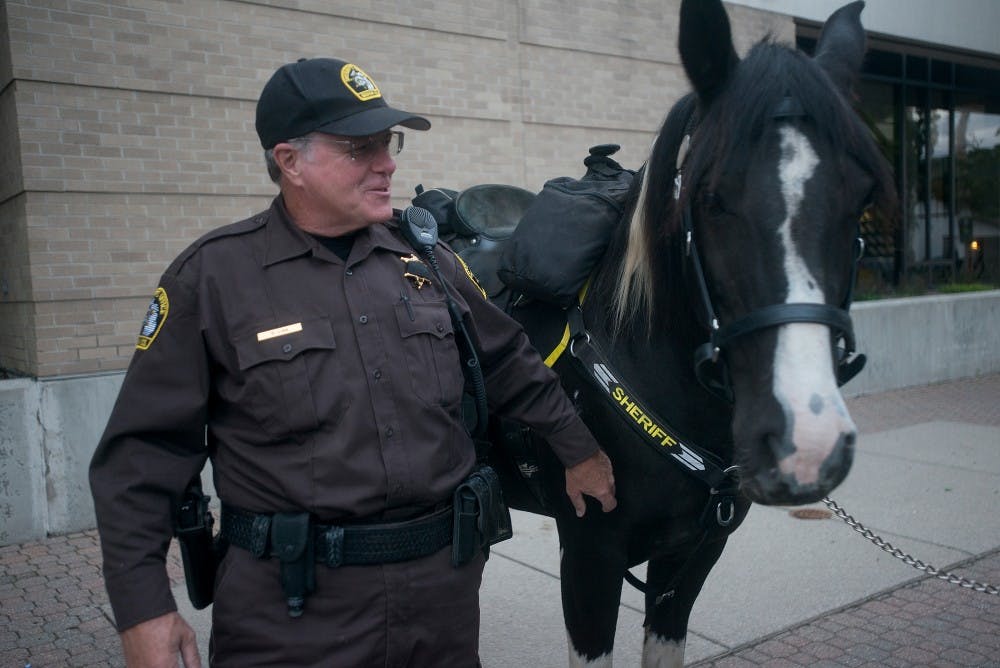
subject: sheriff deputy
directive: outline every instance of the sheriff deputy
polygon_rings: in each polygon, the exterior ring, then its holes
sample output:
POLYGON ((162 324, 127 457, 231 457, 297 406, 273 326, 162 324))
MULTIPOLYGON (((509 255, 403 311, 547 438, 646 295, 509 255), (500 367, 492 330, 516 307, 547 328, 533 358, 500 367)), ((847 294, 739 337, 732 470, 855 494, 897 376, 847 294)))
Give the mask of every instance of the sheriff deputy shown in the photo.
POLYGON ((611 465, 516 322, 489 303, 457 257, 441 244, 436 249, 442 280, 427 271, 401 234, 390 200, 395 157, 403 147, 404 130, 429 130, 428 119, 391 107, 374 79, 354 63, 319 57, 284 65, 266 82, 256 108, 256 127, 270 176, 281 190, 267 211, 208 233, 180 254, 164 272, 148 309, 121 391, 92 461, 90 478, 104 559, 104 577, 128 665, 157 666, 200 666, 194 630, 178 615, 164 563, 182 495, 210 458, 220 505, 223 553, 215 575, 210 652, 212 666, 474 666, 478 664, 479 588, 485 559, 481 550, 457 566, 452 557, 453 493, 474 471, 476 456, 461 414, 464 380, 454 323, 445 305, 447 282, 479 355, 491 411, 530 426, 545 437, 566 469, 566 490, 579 515, 585 511, 584 494, 595 497, 607 513, 616 505, 611 465))

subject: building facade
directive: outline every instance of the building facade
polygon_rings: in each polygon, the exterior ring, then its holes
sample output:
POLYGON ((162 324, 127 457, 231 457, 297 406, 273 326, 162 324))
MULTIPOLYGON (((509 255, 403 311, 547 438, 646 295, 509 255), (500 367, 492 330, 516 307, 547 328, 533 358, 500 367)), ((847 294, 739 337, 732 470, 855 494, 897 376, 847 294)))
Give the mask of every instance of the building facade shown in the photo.
MULTIPOLYGON (((534 190, 556 175, 582 175, 587 146, 611 142, 621 144, 620 160, 629 167, 641 164, 670 105, 689 89, 676 50, 679 0, 548 0, 399 2, 387 0, 1 0, 0 9, 0 485, 0 544, 93 525, 85 470, 130 358, 142 318, 162 271, 176 254, 204 232, 264 209, 277 191, 268 179, 253 126, 256 96, 274 68, 302 57, 333 56, 355 61, 376 79, 392 104, 426 115, 435 127, 428 133, 409 132, 394 181, 395 205, 405 207, 417 184, 458 188, 480 183, 506 183, 534 190)), ((866 66, 862 106, 896 166, 905 205, 903 224, 886 232, 873 228, 868 267, 896 284, 913 271, 978 271, 985 280, 997 280, 997 100, 1000 47, 981 27, 1000 24, 1000 6, 991 0, 949 2, 949 20, 978 41, 962 47, 915 18, 902 34, 880 19, 885 5, 911 7, 910 0, 869 0, 877 53, 866 66)), ((837 0, 747 2, 727 5, 739 53, 766 36, 810 49, 820 22, 841 3, 837 0)))

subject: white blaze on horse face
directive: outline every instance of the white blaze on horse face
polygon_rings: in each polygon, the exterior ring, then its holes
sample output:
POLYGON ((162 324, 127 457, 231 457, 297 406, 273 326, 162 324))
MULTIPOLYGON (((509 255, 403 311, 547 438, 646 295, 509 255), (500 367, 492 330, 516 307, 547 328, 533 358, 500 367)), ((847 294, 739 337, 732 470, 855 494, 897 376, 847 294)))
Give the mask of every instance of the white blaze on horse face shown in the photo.
MULTIPOLYGON (((773 392, 784 411, 792 433, 785 433, 781 453, 790 453, 778 462, 780 470, 803 485, 816 484, 821 466, 837 445, 843 434, 854 434, 855 426, 851 420, 837 386, 831 361, 830 330, 824 325, 808 323, 792 323, 779 327, 774 362, 773 392)), ((799 130, 786 126, 781 129, 781 155, 779 173, 785 205, 786 217, 779 230, 784 252, 784 267, 788 284, 787 303, 824 303, 823 291, 798 251, 793 237, 792 224, 798 216, 806 185, 820 161, 808 140, 799 130)))

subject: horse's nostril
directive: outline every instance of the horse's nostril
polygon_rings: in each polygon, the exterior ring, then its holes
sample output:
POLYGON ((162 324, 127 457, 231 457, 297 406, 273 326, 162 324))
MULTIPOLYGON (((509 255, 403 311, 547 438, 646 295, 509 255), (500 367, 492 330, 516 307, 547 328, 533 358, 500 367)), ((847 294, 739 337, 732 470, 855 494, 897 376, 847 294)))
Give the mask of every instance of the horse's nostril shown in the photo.
POLYGON ((848 447, 853 447, 857 440, 857 436, 856 432, 851 431, 844 435, 843 444, 848 447))

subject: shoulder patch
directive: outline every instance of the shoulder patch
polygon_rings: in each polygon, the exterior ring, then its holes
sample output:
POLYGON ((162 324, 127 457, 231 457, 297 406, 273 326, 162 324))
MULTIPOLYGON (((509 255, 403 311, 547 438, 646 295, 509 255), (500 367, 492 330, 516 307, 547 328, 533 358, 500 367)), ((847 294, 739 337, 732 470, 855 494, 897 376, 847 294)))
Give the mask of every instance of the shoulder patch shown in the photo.
POLYGON ((478 289, 485 300, 489 300, 486 292, 482 287, 469 267, 459 254, 455 253, 454 256, 459 262, 465 273, 468 277, 478 289))
POLYGON ((151 345, 165 322, 169 309, 169 300, 166 292, 163 287, 158 287, 151 301, 144 318, 136 346, 137 350, 147 350, 151 345))

